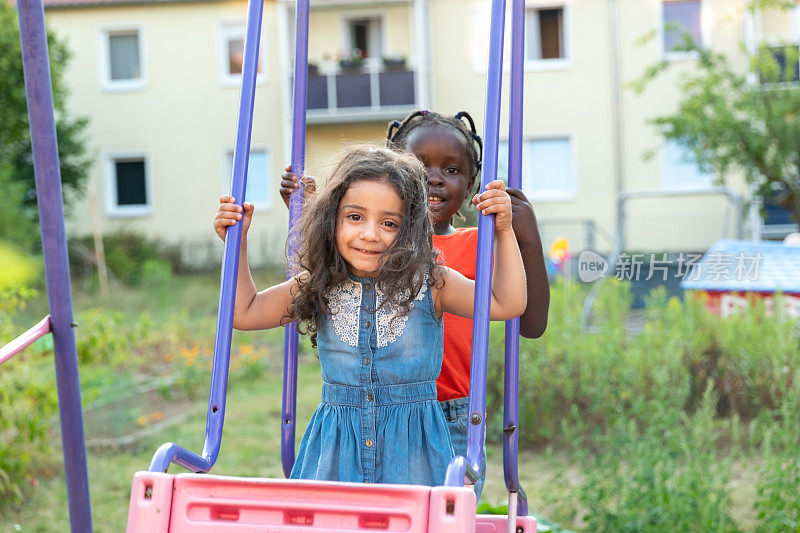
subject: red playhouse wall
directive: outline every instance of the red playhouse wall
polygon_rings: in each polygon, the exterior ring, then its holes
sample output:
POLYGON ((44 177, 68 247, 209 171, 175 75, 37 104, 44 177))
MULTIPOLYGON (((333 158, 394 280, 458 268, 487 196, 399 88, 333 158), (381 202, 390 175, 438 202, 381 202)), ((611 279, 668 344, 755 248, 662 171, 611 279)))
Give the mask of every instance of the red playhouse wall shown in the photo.
MULTIPOLYGON (((696 291, 706 297, 706 307, 714 313, 723 316, 727 316, 741 309, 747 308, 752 300, 758 299, 763 302, 768 313, 773 312, 775 307, 776 294, 771 292, 722 291, 696 291)), ((782 311, 789 316, 800 320, 800 293, 784 293, 780 296, 782 311)))

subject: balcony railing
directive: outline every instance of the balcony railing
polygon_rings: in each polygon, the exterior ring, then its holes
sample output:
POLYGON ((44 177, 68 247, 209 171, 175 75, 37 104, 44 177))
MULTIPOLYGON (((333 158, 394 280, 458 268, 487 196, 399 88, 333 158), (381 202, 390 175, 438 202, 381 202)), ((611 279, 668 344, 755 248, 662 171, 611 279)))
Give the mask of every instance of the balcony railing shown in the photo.
POLYGON ((381 64, 372 65, 366 64, 358 67, 339 68, 332 72, 322 73, 310 71, 308 78, 307 107, 307 120, 311 123, 357 121, 400 117, 416 107, 416 72, 404 64, 388 66, 381 64))

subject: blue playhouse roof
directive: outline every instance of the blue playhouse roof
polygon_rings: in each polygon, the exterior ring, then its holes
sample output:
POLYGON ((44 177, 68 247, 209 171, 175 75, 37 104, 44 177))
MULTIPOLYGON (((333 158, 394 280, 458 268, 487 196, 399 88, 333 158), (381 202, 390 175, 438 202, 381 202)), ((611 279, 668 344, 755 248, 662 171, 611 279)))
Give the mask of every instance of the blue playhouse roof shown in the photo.
POLYGON ((800 247, 794 247, 774 242, 756 242, 740 240, 719 240, 696 262, 680 284, 681 289, 688 290, 767 292, 775 292, 779 290, 788 293, 800 293, 800 247))

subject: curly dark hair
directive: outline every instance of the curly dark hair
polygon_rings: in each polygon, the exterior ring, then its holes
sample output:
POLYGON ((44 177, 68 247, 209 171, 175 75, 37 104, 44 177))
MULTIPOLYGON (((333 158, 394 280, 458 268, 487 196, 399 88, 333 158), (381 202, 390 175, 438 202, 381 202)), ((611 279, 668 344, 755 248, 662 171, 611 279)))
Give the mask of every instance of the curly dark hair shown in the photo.
POLYGON ((480 182, 476 179, 481 168, 482 152, 483 148, 482 139, 477 133, 473 119, 466 111, 461 111, 452 117, 428 110, 418 110, 411 113, 402 121, 394 121, 389 123, 387 134, 387 147, 397 150, 407 150, 409 137, 412 131, 420 128, 440 125, 451 129, 457 133, 464 147, 471 165, 469 173, 469 178, 478 182, 477 188, 480 188, 480 182))
POLYGON ((408 314, 415 296, 420 292, 423 283, 434 284, 437 277, 437 253, 432 246, 433 224, 427 206, 427 182, 423 165, 411 154, 365 145, 357 145, 344 149, 325 187, 314 195, 299 224, 300 232, 299 268, 306 273, 298 277, 298 290, 289 309, 292 318, 300 321, 300 331, 311 335, 312 344, 316 345, 316 333, 324 316, 331 314, 327 295, 330 289, 348 280, 348 265, 337 249, 336 234, 339 205, 349 186, 360 181, 373 181, 386 183, 393 188, 403 202, 402 222, 391 246, 382 253, 375 283, 387 297, 380 306, 392 304, 399 307, 401 316, 408 314))

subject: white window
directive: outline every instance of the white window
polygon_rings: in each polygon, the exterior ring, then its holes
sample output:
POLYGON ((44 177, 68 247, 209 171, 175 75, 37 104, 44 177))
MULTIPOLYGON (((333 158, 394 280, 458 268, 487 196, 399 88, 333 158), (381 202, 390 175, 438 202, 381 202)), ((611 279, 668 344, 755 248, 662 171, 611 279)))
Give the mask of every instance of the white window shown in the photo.
MULTIPOLYGON (((565 70, 571 68, 572 44, 571 40, 570 7, 562 0, 553 0, 554 4, 539 5, 526 9, 524 42, 525 70, 532 71, 565 70)), ((474 1, 469 4, 469 44, 474 69, 476 73, 487 73, 491 35, 490 27, 491 13, 491 3, 487 1, 474 1)), ((510 67, 511 53, 511 14, 508 10, 505 17, 504 68, 507 72, 510 67)))
MULTIPOLYGON (((246 24, 238 21, 221 23, 219 27, 219 47, 220 51, 219 56, 220 74, 223 85, 236 86, 241 84, 245 48, 246 24)), ((263 63, 264 51, 263 33, 259 48, 259 56, 257 68, 257 83, 264 82, 265 71, 263 63)))
MULTIPOLYGON (((577 194, 577 183, 575 173, 575 159, 573 149, 572 140, 568 135, 559 137, 524 140, 522 148, 522 189, 530 200, 545 201, 562 201, 574 199, 577 194)), ((508 142, 502 142, 499 147, 498 158, 498 178, 507 180, 508 172, 508 142)))
POLYGON ((662 145, 661 156, 662 186, 666 189, 707 189, 713 186, 712 175, 700 169, 693 155, 684 147, 674 140, 668 140, 662 145))
MULTIPOLYGON (((256 210, 265 210, 272 207, 274 186, 272 182, 271 167, 272 162, 269 150, 263 149, 251 149, 248 163, 245 201, 253 203, 256 210)), ((229 193, 233 172, 233 150, 227 152, 225 160, 225 193, 229 193)))
POLYGON ((105 184, 106 211, 109 216, 122 217, 136 217, 150 215, 152 211, 152 196, 149 164, 147 155, 142 152, 112 152, 104 154, 103 161, 105 184))
POLYGON ((142 28, 138 26, 127 26, 125 27, 102 28, 99 33, 99 58, 100 66, 99 70, 101 87, 105 90, 114 91, 132 91, 144 89, 147 82, 145 73, 144 52, 144 33, 142 28))
POLYGON ((383 21, 381 16, 364 16, 364 17, 345 18, 345 56, 354 57, 358 57, 362 59, 371 58, 375 58, 380 59, 383 55, 383 21))
POLYGON ((563 6, 543 8, 531 8, 526 11, 526 57, 528 61, 555 61, 568 59, 565 19, 565 10, 563 6))
POLYGON ((686 54, 676 51, 682 44, 687 35, 699 46, 706 45, 703 35, 703 13, 701 0, 662 0, 661 6, 663 47, 664 54, 668 56, 680 56, 686 54))

